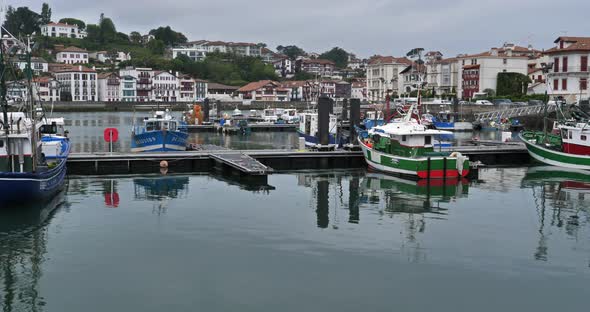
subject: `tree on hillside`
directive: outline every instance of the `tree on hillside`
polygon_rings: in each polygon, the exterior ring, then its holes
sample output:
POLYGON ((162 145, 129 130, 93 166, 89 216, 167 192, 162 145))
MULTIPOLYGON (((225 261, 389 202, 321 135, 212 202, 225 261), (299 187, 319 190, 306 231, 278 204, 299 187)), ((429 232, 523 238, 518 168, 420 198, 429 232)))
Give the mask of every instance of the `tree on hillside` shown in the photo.
POLYGON ((155 39, 162 41, 165 45, 169 46, 173 46, 179 44, 186 43, 187 39, 181 32, 177 32, 171 29, 169 25, 165 27, 160 27, 156 29, 152 29, 149 33, 155 37, 155 39))
POLYGON ((346 68, 348 64, 348 58, 349 54, 345 50, 338 47, 335 47, 329 51, 325 52, 318 57, 321 59, 325 59, 333 61, 336 65, 336 67, 341 68, 346 68))
POLYGON ((283 54, 289 57, 289 59, 294 60, 299 56, 307 55, 306 54, 306 52, 302 49, 294 45, 285 46, 279 45, 276 49, 278 53, 279 53, 283 54))
POLYGON ((41 22, 41 16, 37 13, 32 11, 27 7, 19 7, 15 9, 11 6, 9 6, 6 13, 5 20, 3 26, 11 33, 15 36, 20 36, 29 35, 39 31, 41 22))
POLYGON ((78 19, 72 18, 63 18, 59 20, 59 23, 66 23, 70 25, 77 25, 80 30, 84 30, 86 27, 86 23, 78 19))
POLYGON ((148 42, 147 47, 153 54, 162 55, 164 54, 165 50, 165 45, 163 41, 158 39, 155 39, 148 42))
POLYGON ((134 31, 130 33, 129 38, 131 42, 137 44, 141 43, 142 39, 142 37, 140 33, 136 31, 134 31))
POLYGON ((87 35, 86 40, 89 42, 98 42, 102 39, 100 38, 101 34, 101 31, 99 26, 94 24, 90 24, 86 26, 86 31, 87 35))
POLYGON ((42 4, 41 17, 41 23, 44 25, 49 24, 51 21, 51 15, 52 13, 51 8, 50 8, 48 3, 44 3, 42 4))
POLYGON ((114 24, 110 18, 105 18, 103 14, 101 14, 101 18, 99 26, 100 28, 100 34, 101 42, 105 42, 113 40, 116 38, 117 34, 116 28, 114 24))

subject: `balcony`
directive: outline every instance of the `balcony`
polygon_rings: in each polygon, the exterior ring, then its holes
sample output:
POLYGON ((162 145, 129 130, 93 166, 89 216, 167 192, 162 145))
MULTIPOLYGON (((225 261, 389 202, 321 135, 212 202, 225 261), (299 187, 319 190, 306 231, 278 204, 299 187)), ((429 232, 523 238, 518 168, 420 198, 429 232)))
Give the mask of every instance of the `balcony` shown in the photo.
POLYGON ((138 84, 136 89, 138 90, 142 90, 149 91, 153 89, 151 85, 140 85, 138 84))
POLYGON ((107 85, 120 85, 120 81, 116 79, 108 79, 107 81, 107 85))

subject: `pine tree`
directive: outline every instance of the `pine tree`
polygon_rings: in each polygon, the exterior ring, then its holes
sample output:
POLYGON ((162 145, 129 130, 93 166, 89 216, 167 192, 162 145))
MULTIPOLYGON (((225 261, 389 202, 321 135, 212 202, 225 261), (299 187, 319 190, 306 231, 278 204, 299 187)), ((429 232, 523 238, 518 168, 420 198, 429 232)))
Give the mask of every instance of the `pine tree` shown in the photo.
POLYGON ((44 25, 49 24, 51 21, 51 17, 52 13, 51 8, 50 8, 48 3, 43 3, 42 7, 41 16, 41 23, 44 25))

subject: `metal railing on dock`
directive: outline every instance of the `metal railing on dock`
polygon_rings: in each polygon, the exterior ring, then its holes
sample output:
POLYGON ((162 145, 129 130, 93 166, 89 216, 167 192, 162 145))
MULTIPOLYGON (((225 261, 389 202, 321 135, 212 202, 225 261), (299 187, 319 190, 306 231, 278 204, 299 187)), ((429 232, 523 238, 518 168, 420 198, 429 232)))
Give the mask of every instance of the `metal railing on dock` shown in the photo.
MULTIPOLYGON (((538 115, 543 113, 546 105, 535 105, 533 106, 527 106, 511 108, 500 110, 479 113, 475 113, 474 116, 476 120, 496 120, 506 118, 510 118, 526 116, 533 115, 538 115)), ((547 107, 547 112, 552 112, 556 110, 556 105, 550 103, 547 107)))

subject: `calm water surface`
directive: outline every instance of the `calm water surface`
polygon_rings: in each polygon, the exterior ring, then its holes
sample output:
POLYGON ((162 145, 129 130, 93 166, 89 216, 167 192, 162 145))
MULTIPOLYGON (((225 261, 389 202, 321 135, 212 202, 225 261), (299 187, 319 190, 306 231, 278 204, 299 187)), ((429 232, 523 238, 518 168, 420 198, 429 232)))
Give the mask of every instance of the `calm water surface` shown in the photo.
MULTIPOLYGON (((130 152, 131 136, 131 131, 134 121, 137 126, 142 123, 143 117, 148 116, 148 112, 90 112, 88 113, 60 113, 55 115, 63 116, 66 120, 66 127, 70 132, 69 136, 73 144, 73 152, 108 152, 109 148, 108 144, 104 142, 103 133, 106 127, 116 127, 119 131, 119 141, 113 147, 115 151, 130 152)), ((298 149, 298 136, 296 132, 254 132, 249 135, 224 135, 217 133, 190 133, 189 143, 215 145, 233 149, 298 149)), ((481 140, 498 140, 502 137, 499 132, 469 132, 455 133, 453 139, 456 144, 462 145, 475 137, 481 140)), ((177 112, 172 112, 175 117, 180 118, 181 114, 177 112)))
POLYGON ((216 175, 97 178, 70 179, 68 189, 48 205, 25 210, 0 210, 0 305, 5 311, 410 311, 584 311, 588 309, 590 271, 590 177, 540 168, 485 169, 477 182, 426 185, 362 171, 274 174, 267 185, 242 184, 216 175))

